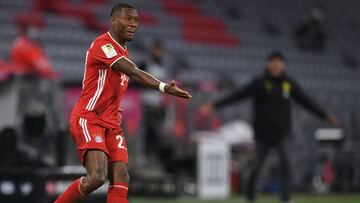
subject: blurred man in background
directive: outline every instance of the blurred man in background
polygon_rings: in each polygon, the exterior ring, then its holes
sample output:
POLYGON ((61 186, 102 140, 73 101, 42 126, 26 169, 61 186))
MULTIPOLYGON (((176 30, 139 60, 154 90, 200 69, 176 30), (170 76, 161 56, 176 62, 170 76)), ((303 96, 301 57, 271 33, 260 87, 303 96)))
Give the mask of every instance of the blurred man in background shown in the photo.
POLYGON ((298 48, 304 50, 323 51, 325 47, 326 38, 326 34, 323 21, 324 21, 324 16, 323 11, 317 8, 313 8, 312 10, 311 8, 310 14, 307 18, 296 27, 295 34, 295 38, 298 48))
POLYGON ((255 202, 255 184, 262 167, 270 150, 275 150, 278 154, 280 159, 281 177, 281 202, 288 203, 291 199, 291 178, 288 147, 289 149, 288 140, 291 130, 291 104, 293 100, 300 104, 319 118, 325 120, 334 126, 338 125, 337 118, 325 112, 321 107, 317 105, 309 98, 298 84, 290 77, 285 72, 285 63, 283 55, 277 51, 268 56, 267 66, 264 74, 257 77, 244 87, 240 88, 230 95, 214 102, 210 102, 201 107, 200 111, 206 115, 210 114, 213 110, 218 109, 232 103, 248 97, 252 97, 254 104, 254 124, 256 147, 256 152, 255 161, 247 184, 246 197, 249 203, 255 202))
POLYGON ((40 31, 39 28, 29 25, 25 25, 20 28, 19 34, 14 41, 11 48, 10 53, 11 58, 10 59, 13 66, 13 73, 17 75, 34 75, 41 78, 52 79, 58 78, 58 74, 54 71, 49 58, 45 53, 43 48, 37 40, 40 31))
MULTIPOLYGON (((15 76, 8 88, 13 87, 15 92, 14 103, 17 107, 15 112, 17 120, 14 127, 19 135, 17 142, 17 147, 27 155, 27 159, 36 166, 51 165, 55 165, 54 146, 53 148, 54 136, 59 129, 58 123, 60 115, 55 104, 58 99, 57 95, 59 88, 56 82, 60 75, 54 70, 50 59, 46 54, 39 40, 41 28, 29 18, 18 22, 19 29, 18 34, 11 46, 10 53, 10 59, 8 65, 8 72, 15 76)), ((3 106, 1 108, 11 108, 3 106)))

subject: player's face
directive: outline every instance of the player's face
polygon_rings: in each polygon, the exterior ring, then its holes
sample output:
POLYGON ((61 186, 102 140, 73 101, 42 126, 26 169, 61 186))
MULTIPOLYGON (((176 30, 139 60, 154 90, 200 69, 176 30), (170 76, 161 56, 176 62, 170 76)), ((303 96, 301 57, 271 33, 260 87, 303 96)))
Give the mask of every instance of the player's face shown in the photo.
POLYGON ((279 77, 284 74, 285 65, 284 60, 280 58, 272 58, 274 59, 269 60, 267 64, 267 68, 270 74, 275 77, 279 77))
POLYGON ((123 39, 127 41, 131 41, 132 40, 137 29, 137 27, 139 23, 139 18, 137 10, 132 8, 123 8, 115 14, 112 19, 112 26, 114 31, 115 31, 119 38, 123 39))

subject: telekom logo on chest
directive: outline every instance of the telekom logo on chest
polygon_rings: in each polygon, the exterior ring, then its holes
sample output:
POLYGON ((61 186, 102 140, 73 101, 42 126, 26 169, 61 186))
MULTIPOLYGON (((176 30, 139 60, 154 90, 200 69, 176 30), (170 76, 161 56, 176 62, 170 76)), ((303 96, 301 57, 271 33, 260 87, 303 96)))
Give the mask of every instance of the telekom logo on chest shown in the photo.
POLYGON ((127 83, 129 81, 129 77, 127 75, 123 74, 121 74, 121 83, 119 83, 123 86, 125 86, 125 81, 127 83))

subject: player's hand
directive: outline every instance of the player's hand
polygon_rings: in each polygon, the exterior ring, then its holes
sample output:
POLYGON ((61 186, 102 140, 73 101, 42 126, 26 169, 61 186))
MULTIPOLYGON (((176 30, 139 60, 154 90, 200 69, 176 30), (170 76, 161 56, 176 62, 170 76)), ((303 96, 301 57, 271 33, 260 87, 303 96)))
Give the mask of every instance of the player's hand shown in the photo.
POLYGON ((210 114, 214 111, 214 106, 212 102, 208 102, 204 104, 200 107, 200 109, 199 110, 201 114, 205 115, 206 116, 210 114))
POLYGON ((174 95, 175 96, 187 99, 191 99, 192 97, 188 92, 177 87, 175 81, 172 81, 170 84, 165 86, 165 92, 168 94, 174 95))
POLYGON ((335 116, 331 114, 327 114, 326 117, 326 121, 331 125, 334 127, 339 127, 339 122, 336 116, 335 116))

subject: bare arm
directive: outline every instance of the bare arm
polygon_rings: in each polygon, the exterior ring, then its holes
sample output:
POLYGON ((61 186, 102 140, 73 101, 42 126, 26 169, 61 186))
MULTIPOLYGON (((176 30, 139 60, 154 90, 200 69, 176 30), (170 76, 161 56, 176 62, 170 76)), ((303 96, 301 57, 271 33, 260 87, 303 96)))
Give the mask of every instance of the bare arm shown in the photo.
MULTIPOLYGON (((124 57, 120 59, 112 66, 112 70, 118 71, 125 74, 131 78, 133 80, 147 87, 153 88, 154 89, 159 90, 159 86, 161 82, 150 74, 146 72, 141 70, 132 62, 128 59, 124 57)), ((177 87, 174 81, 172 81, 170 85, 166 84, 164 88, 165 92, 172 95, 188 99, 192 96, 187 92, 177 87)))

